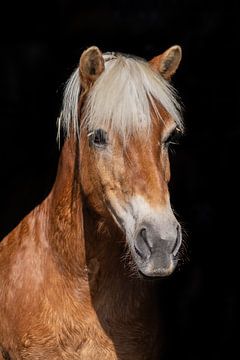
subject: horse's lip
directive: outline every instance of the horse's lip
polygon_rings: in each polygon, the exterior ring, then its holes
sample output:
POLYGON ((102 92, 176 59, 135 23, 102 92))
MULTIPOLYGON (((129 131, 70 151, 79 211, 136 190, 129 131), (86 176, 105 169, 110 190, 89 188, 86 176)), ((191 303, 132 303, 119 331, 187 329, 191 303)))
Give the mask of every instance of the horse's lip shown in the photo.
POLYGON ((139 274, 141 279, 148 281, 151 281, 156 280, 161 278, 160 276, 156 277, 157 276, 150 276, 146 275, 139 269, 138 268, 138 272, 139 274))
POLYGON ((138 273, 141 279, 149 282, 152 281, 158 281, 166 279, 170 276, 172 275, 165 276, 159 275, 147 275, 143 273, 140 269, 138 269, 138 273))
POLYGON ((138 272, 141 278, 146 280, 153 279, 161 279, 166 278, 170 276, 174 273, 175 268, 176 268, 178 263, 178 259, 177 259, 172 256, 171 255, 172 260, 172 264, 170 266, 164 267, 166 266, 161 266, 161 264, 155 264, 155 267, 154 265, 150 271, 149 267, 148 260, 141 262, 137 261, 136 263, 138 272))
POLYGON ((147 275, 143 273, 140 269, 138 269, 138 273, 140 277, 142 280, 151 281, 156 281, 168 279, 169 277, 173 276, 174 271, 168 274, 161 274, 161 273, 156 275, 156 274, 151 275, 147 275))

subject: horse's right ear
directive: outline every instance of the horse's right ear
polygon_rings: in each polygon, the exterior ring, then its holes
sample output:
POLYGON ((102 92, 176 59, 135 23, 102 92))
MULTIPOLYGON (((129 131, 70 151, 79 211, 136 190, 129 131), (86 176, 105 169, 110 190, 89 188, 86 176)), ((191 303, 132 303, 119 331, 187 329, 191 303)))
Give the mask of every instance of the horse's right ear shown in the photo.
POLYGON ((86 91, 90 89, 92 85, 104 70, 104 60, 101 51, 96 46, 92 46, 83 52, 80 58, 79 68, 79 72, 81 81, 81 85, 84 89, 86 91))

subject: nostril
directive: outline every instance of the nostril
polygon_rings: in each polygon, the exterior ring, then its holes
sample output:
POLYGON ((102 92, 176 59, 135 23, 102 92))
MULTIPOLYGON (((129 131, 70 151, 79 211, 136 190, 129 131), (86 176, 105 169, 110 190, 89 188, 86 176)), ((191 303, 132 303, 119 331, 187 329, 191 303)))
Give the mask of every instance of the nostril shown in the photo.
POLYGON ((177 237, 173 248, 172 251, 173 256, 176 256, 181 245, 182 239, 182 237, 180 225, 178 225, 177 228, 177 237))
POLYGON ((134 245, 135 250, 138 255, 143 258, 144 258, 144 255, 136 245, 134 245))
POLYGON ((147 232, 146 228, 143 228, 142 230, 141 228, 140 235, 145 243, 146 245, 149 249, 151 252, 152 246, 152 245, 149 240, 147 236, 147 232))
POLYGON ((135 250, 139 256, 146 259, 147 258, 150 256, 152 247, 151 246, 149 243, 147 236, 147 232, 146 228, 142 228, 139 232, 137 237, 136 240, 135 246, 135 250))

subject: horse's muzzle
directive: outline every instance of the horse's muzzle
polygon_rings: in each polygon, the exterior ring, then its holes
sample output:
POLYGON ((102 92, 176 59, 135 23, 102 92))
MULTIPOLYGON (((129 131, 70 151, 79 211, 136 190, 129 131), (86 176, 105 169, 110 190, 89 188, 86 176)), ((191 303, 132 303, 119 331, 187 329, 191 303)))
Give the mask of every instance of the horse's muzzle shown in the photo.
POLYGON ((165 237, 161 236, 161 232, 157 230, 155 226, 145 224, 138 233, 136 238, 134 242, 134 247, 133 251, 135 260, 139 270, 143 275, 151 277, 162 277, 167 276, 171 274, 175 268, 177 263, 177 254, 179 249, 181 245, 182 238, 180 225, 176 222, 175 226, 168 231, 165 231, 165 237))

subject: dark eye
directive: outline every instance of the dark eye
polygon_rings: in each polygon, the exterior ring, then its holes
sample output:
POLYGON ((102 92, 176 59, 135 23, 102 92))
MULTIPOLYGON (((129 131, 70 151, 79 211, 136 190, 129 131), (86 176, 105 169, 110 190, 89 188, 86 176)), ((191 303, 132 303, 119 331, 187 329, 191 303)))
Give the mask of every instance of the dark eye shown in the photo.
POLYGON ((91 145, 99 148, 103 148, 107 146, 107 132, 101 129, 97 129, 97 130, 90 131, 88 135, 90 144, 91 145))
POLYGON ((181 135, 181 130, 178 128, 177 128, 173 130, 167 138, 163 141, 163 145, 166 147, 167 147, 172 144, 175 145, 179 143, 179 139, 181 135))

